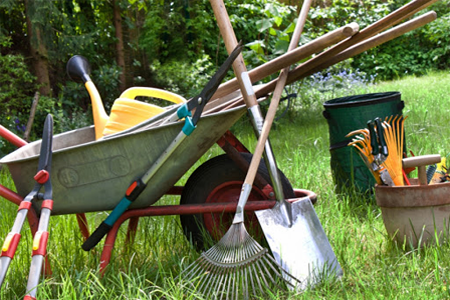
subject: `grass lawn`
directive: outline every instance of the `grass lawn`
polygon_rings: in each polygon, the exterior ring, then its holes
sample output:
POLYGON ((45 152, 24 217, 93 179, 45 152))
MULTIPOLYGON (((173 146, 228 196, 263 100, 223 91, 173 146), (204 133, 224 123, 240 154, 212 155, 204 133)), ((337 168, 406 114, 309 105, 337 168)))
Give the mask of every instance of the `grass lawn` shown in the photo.
MULTIPOLYGON (((331 176, 327 120, 322 115, 322 103, 316 103, 299 111, 290 113, 276 123, 271 133, 271 141, 279 166, 294 187, 312 190, 319 195, 315 209, 344 272, 344 276, 338 282, 328 282, 300 294, 274 295, 273 299, 440 299, 450 298, 450 248, 448 243, 413 250, 393 243, 387 234, 383 223, 380 208, 376 205, 374 197, 350 192, 337 193, 331 176)), ((136 241, 132 244, 125 244, 126 226, 122 227, 113 252, 113 257, 104 277, 99 276, 98 268, 103 243, 98 245, 93 251, 85 252, 81 249, 82 238, 73 215, 51 217, 48 253, 54 275, 43 279, 38 291, 38 299, 198 299, 199 295, 185 291, 177 285, 176 275, 199 255, 184 237, 178 216, 146 218, 140 219, 136 241)), ((449 72, 439 72, 420 77, 408 77, 401 80, 371 86, 364 92, 399 91, 405 104, 403 112, 408 118, 405 123, 407 148, 417 155, 428 154, 448 155, 450 142, 450 98, 449 94, 450 76, 449 72)), ((0 299, 18 299, 24 296, 30 261, 31 237, 27 225, 25 225, 21 242, 0 292, 0 299)), ((5 237, 14 222, 17 207, 2 199, 2 207, 0 211, 0 236, 5 237)), ((256 143, 248 121, 244 117, 233 127, 233 131, 248 148, 253 150, 256 143)), ((204 161, 221 153, 221 149, 215 146, 179 181, 184 184, 190 173, 204 161)), ((91 213, 87 215, 91 224, 98 224, 106 217, 107 213, 91 213)), ((13 184, 6 171, 1 172, 0 183, 13 189, 13 184)), ((179 200, 174 196, 165 196, 157 204, 177 204, 179 200)))

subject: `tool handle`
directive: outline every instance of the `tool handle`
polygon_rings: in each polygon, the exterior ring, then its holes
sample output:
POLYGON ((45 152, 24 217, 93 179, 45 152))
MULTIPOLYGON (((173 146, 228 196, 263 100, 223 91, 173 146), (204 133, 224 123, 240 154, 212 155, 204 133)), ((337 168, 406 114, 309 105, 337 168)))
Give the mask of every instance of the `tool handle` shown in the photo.
POLYGON ((384 129, 382 124, 380 118, 377 117, 375 120, 377 130, 378 140, 379 138, 380 150, 382 155, 387 156, 388 154, 388 150, 386 142, 384 135, 384 129))
POLYGON ((441 156, 439 155, 425 155, 421 156, 418 156, 405 158, 402 160, 402 164, 403 168, 417 167, 418 168, 418 172, 419 184, 422 185, 427 185, 428 183, 426 171, 426 166, 441 162, 441 156))
MULTIPOLYGON (((233 51, 238 44, 229 16, 224 4, 223 0, 210 0, 211 5, 213 9, 221 34, 225 43, 226 48, 229 54, 233 51)), ((242 54, 239 54, 233 64, 233 68, 243 95, 246 106, 249 108, 257 105, 257 100, 249 77, 247 71, 242 54)))
POLYGON ((441 157, 438 153, 434 155, 424 155, 405 158, 402 161, 403 168, 407 168, 423 166, 430 165, 441 162, 441 157))
POLYGON ((114 224, 119 218, 138 197, 142 192, 145 189, 146 185, 140 178, 131 184, 128 188, 125 195, 117 205, 106 219, 100 225, 94 232, 93 234, 89 236, 82 246, 82 250, 88 251, 95 247, 109 231, 113 226, 114 224))
POLYGON ((95 247, 111 229, 113 225, 109 225, 103 221, 100 225, 89 237, 83 244, 82 247, 83 250, 88 251, 95 247))
MULTIPOLYGON (((82 250, 88 251, 95 247, 109 231, 118 219, 128 208, 133 201, 126 198, 125 196, 114 209, 111 213, 100 225, 94 232, 93 234, 89 236, 82 246, 82 250)), ((136 197, 137 199, 137 194, 136 197)))
POLYGON ((379 154, 379 147, 378 142, 377 135, 374 128, 374 124, 370 119, 367 123, 367 126, 369 130, 370 138, 370 142, 372 149, 372 153, 374 156, 379 154))

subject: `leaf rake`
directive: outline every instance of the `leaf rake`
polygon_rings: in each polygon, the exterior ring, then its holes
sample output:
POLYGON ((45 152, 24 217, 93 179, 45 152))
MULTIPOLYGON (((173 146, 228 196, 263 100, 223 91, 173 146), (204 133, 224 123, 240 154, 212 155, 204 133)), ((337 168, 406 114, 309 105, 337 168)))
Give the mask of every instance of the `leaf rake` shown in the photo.
POLYGON ((194 262, 180 275, 189 282, 198 280, 200 283, 196 289, 200 293, 208 299, 247 299, 266 295, 266 290, 275 287, 279 288, 284 285, 283 281, 292 288, 295 288, 290 281, 284 279, 286 275, 301 283, 297 279, 287 272, 276 262, 267 249, 263 247, 248 234, 243 222, 237 216, 230 228, 218 243, 207 251, 202 253, 200 257, 194 262))

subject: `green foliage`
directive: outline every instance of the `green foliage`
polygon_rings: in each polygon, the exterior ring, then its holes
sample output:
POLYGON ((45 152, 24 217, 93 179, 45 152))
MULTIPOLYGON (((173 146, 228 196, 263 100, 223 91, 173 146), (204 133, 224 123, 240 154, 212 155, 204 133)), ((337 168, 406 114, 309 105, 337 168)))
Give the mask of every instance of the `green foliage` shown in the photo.
POLYGON ((233 26, 237 28, 237 32, 245 31, 247 40, 243 39, 248 47, 253 51, 248 51, 243 54, 250 67, 264 63, 286 52, 290 41, 290 34, 295 30, 295 8, 286 6, 276 1, 255 1, 255 3, 250 5, 237 5, 235 13, 232 17, 233 26), (252 9, 251 13, 245 11, 252 9), (252 17, 251 21, 246 17, 252 17))
POLYGON ((101 96, 106 109, 110 109, 115 99, 120 95, 119 84, 120 68, 116 64, 108 65, 104 64, 97 69, 93 70, 92 74, 92 78, 95 82, 101 96))
POLYGON ((310 16, 307 20, 308 34, 314 38, 322 35, 327 32, 352 22, 357 22, 361 29, 380 19, 389 13, 393 8, 394 0, 364 0, 360 1, 340 0, 328 1, 326 6, 320 7, 311 7, 310 12, 310 16))
MULTIPOLYGON (((35 80, 36 78, 29 72, 23 56, 19 55, 2 55, 0 52, 0 81, 2 84, 2 88, 0 91, 0 109, 2 113, 8 116, 16 116, 28 110, 30 106, 28 99, 30 93, 34 93, 36 90, 35 80)), ((0 45, 3 47, 7 47, 11 46, 9 39, 4 37, 0 37, 0 45)))
POLYGON ((209 56, 205 55, 193 63, 186 61, 170 61, 162 65, 159 61, 154 60, 150 67, 156 73, 155 79, 158 84, 165 87, 169 91, 179 94, 187 98, 192 97, 199 93, 204 86, 215 72, 215 67, 210 60, 209 56))
MULTIPOLYGON (((428 9, 437 11, 438 19, 420 28, 405 34, 391 41, 369 50, 355 57, 352 64, 355 68, 357 67, 371 75, 376 75, 378 80, 388 80, 401 77, 410 74, 422 75, 430 70, 447 69, 450 65, 450 48, 448 44, 450 37, 449 25, 450 11, 449 1, 439 1, 428 9)), ((395 1, 395 6, 391 4, 391 9, 398 7, 406 1, 395 1)))
MULTIPOLYGON (((15 134, 23 135, 28 118, 29 112, 33 98, 31 97, 37 89, 34 76, 29 72, 23 56, 10 54, 4 55, 0 52, 0 81, 1 85, 0 94, 0 124, 4 126, 15 134)), ((0 157, 14 148, 6 143, 2 139, 0 142, 0 157)), ((8 48, 12 46, 10 38, 4 36, 0 36, 0 46, 3 48, 8 48)))
MULTIPOLYGON (((30 17, 32 23, 41 29, 50 64, 52 89, 57 98, 41 100, 46 112, 52 103, 57 104, 55 114, 61 117, 61 128, 73 128, 79 119, 80 127, 88 123, 90 112, 90 99, 82 84, 70 82, 65 74, 65 64, 70 56, 80 54, 88 58, 92 66, 92 78, 98 88, 108 110, 120 92, 118 88, 119 69, 115 63, 116 38, 112 12, 113 6, 111 1, 95 0, 53 1, 37 0, 33 1, 0 1, 0 16, 1 53, 0 61, 0 100, 2 112, 9 112, 0 116, 1 123, 20 135, 17 125, 23 126, 26 122, 32 99, 37 88, 32 73, 29 68, 32 64, 23 58, 30 57, 30 45, 27 39, 26 15, 30 17)), ((125 42, 127 76, 134 85, 156 86, 176 92, 186 97, 195 95, 227 56, 209 0, 142 1, 138 0, 116 0, 121 12, 125 42)), ((396 78, 408 74, 422 74, 432 69, 447 69, 450 62, 450 0, 442 0, 429 7, 438 13, 438 19, 430 24, 358 56, 321 74, 333 73, 332 78, 339 78, 339 72, 343 69, 350 73, 362 72, 368 77, 380 80, 396 78)), ((251 69, 278 56, 286 51, 300 8, 287 5, 275 0, 229 0, 225 3, 238 40, 242 40, 246 46, 243 52, 247 67, 251 69)), ((408 2, 410 0, 335 0, 331 1, 313 1, 300 43, 304 44, 336 28, 352 22, 357 22, 361 29, 373 23, 408 2)), ((335 86, 335 92, 341 81, 337 79, 326 83, 335 86)), ((293 89, 300 95, 301 83, 296 83, 293 89)), ((300 5, 299 1, 282 1, 292 3, 300 5)), ((32 134, 38 138, 37 128, 32 134)), ((36 124, 42 121, 39 114, 36 124)), ((264 80, 273 79, 274 75, 264 80)))
POLYGON ((139 49, 143 49, 150 58, 150 61, 157 59, 163 63, 167 60, 184 59, 188 58, 194 61, 202 57, 202 52, 213 53, 217 50, 218 36, 218 28, 213 21, 213 13, 209 1, 204 0, 196 1, 187 1, 183 0, 169 1, 152 0, 154 1, 149 1, 145 9, 145 18, 139 38, 139 49))

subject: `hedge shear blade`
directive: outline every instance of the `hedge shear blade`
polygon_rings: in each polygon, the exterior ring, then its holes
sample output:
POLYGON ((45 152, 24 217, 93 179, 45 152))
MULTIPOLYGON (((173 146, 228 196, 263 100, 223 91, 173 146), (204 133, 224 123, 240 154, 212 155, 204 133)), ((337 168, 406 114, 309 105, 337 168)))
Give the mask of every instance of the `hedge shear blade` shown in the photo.
POLYGON ((196 96, 186 103, 180 107, 177 111, 177 115, 178 119, 186 118, 185 126, 182 131, 188 136, 194 129, 207 103, 212 97, 225 77, 228 71, 231 67, 233 62, 240 53, 242 49, 242 41, 238 44, 218 70, 209 81, 203 89, 200 94, 196 96), (193 113, 193 117, 191 112, 195 110, 194 115, 193 113))
POLYGON ((187 105, 189 110, 192 111, 195 107, 195 113, 192 119, 195 126, 196 125, 204 108, 207 103, 212 97, 225 77, 228 71, 231 67, 233 62, 240 53, 242 49, 242 42, 239 43, 229 56, 214 75, 203 89, 200 94, 192 99, 187 105))
MULTIPOLYGON (((48 115, 45 122, 38 164, 37 172, 34 178, 36 182, 32 190, 22 201, 19 206, 17 215, 12 229, 6 238, 3 244, 0 260, 0 287, 3 282, 7 272, 10 263, 13 258, 20 240, 21 235, 20 233, 27 216, 28 212, 32 205, 33 200, 43 200, 41 215, 38 231, 35 235, 35 239, 39 237, 39 242, 43 242, 38 245, 38 252, 43 254, 46 250, 46 245, 48 237, 48 232, 42 235, 43 231, 42 220, 43 212, 48 205, 51 210, 52 200, 47 200, 52 198, 52 189, 50 177, 52 154, 53 119, 51 115, 48 115), (43 186, 45 191, 42 195, 40 192, 40 191, 43 186)), ((39 268, 39 272, 36 276, 39 280, 40 270, 39 268)), ((33 249, 33 256, 35 255, 35 251, 33 249)))
POLYGON ((240 52, 242 47, 240 42, 237 46, 204 88, 200 94, 178 108, 177 112, 173 114, 174 120, 184 118, 185 122, 181 131, 174 139, 157 159, 153 163, 146 173, 136 180, 132 182, 126 191, 124 196, 115 207, 108 217, 101 223, 82 245, 83 250, 88 251, 97 245, 100 241, 111 229, 119 218, 138 197, 144 190, 151 179, 166 161, 174 152, 184 139, 194 131, 197 123, 207 102, 211 99, 233 62, 240 52), (194 116, 192 118, 192 112, 195 108, 194 116))

